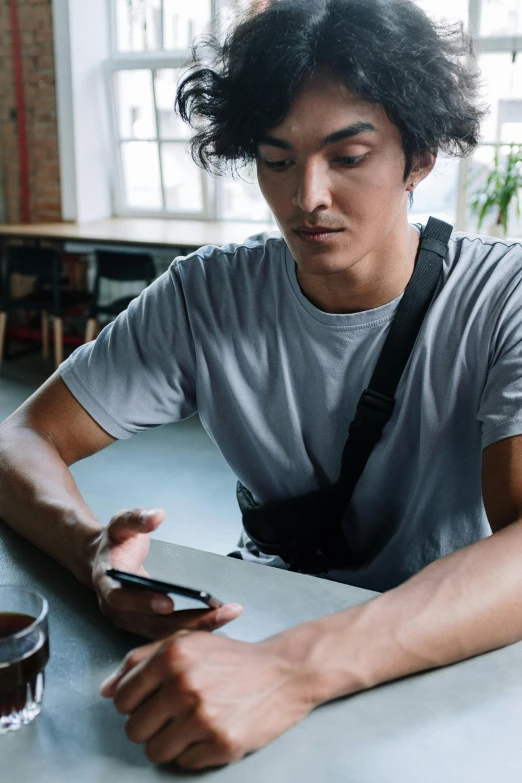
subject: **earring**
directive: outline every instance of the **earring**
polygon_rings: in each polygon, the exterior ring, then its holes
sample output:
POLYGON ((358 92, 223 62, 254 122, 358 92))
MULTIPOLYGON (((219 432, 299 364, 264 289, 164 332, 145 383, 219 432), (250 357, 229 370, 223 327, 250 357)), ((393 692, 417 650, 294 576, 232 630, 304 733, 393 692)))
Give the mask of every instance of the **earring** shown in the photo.
POLYGON ((412 190, 416 187, 416 183, 411 183, 412 190))

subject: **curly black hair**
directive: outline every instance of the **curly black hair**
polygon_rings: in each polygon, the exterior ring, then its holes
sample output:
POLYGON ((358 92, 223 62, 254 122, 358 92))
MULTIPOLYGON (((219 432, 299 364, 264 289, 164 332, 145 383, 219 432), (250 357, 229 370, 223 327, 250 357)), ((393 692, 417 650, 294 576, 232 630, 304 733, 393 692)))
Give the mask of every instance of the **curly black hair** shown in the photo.
POLYGON ((436 24, 411 0, 273 0, 267 9, 250 14, 231 31, 222 44, 210 36, 193 47, 193 60, 177 91, 176 108, 180 115, 195 131, 191 143, 192 159, 208 171, 218 173, 255 161, 258 140, 269 130, 283 121, 304 78, 316 72, 326 72, 339 79, 360 98, 383 106, 390 120, 399 128, 406 160, 405 181, 417 156, 429 151, 460 157, 468 155, 479 143, 480 123, 487 112, 479 100, 479 73, 473 57, 473 44, 460 23, 436 24))

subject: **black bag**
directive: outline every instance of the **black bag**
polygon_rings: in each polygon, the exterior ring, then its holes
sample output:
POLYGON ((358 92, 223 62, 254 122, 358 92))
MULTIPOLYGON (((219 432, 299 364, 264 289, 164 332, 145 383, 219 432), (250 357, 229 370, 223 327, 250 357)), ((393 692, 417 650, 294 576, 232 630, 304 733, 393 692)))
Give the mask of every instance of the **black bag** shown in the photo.
POLYGON ((360 568, 372 561, 396 532, 397 524, 388 524, 369 536, 345 519, 352 494, 373 448, 381 438, 383 428, 393 412, 395 393, 436 288, 447 252, 452 226, 431 216, 421 236, 416 265, 397 310, 368 387, 360 397, 343 452, 339 479, 329 488, 295 498, 258 505, 248 489, 238 482, 237 496, 246 533, 262 553, 280 556, 289 565, 290 570, 313 574, 325 573, 332 568, 360 568))

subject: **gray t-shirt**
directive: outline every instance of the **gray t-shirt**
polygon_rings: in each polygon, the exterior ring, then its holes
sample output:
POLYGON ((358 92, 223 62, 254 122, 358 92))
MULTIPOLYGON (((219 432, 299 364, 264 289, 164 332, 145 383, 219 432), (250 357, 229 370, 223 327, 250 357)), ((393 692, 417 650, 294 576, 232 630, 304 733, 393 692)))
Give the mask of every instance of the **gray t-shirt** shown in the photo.
MULTIPOLYGON (((224 248, 208 246, 177 260, 91 343, 77 349, 60 369, 64 382, 88 413, 112 436, 119 438, 199 413, 201 421, 234 473, 261 503, 300 495, 329 486, 338 478, 341 455, 359 396, 367 386, 402 295, 381 307, 351 314, 324 314, 302 294, 296 275, 294 259, 280 234, 263 234, 224 248)), ((490 443, 522 433, 522 252, 520 243, 454 232, 437 290, 397 390, 395 409, 355 489, 350 510, 358 524, 369 528, 395 519, 399 530, 368 567, 330 571, 328 578, 375 590, 393 588, 437 558, 491 534, 481 495, 481 451, 490 443)), ((242 532, 241 545, 243 558, 285 568, 281 559, 261 555, 242 532)))

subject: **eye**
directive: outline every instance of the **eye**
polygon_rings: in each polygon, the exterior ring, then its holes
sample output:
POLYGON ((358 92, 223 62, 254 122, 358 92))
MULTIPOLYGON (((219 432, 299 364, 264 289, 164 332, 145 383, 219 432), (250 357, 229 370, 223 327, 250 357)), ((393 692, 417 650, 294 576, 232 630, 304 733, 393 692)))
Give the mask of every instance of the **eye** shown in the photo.
POLYGON ((286 170, 292 162, 291 160, 274 161, 270 161, 263 158, 261 161, 263 165, 267 168, 271 170, 280 171, 286 170))
POLYGON ((346 167, 353 167, 360 163, 365 159, 366 155, 363 155, 355 157, 350 157, 340 156, 334 159, 335 161, 346 167))

